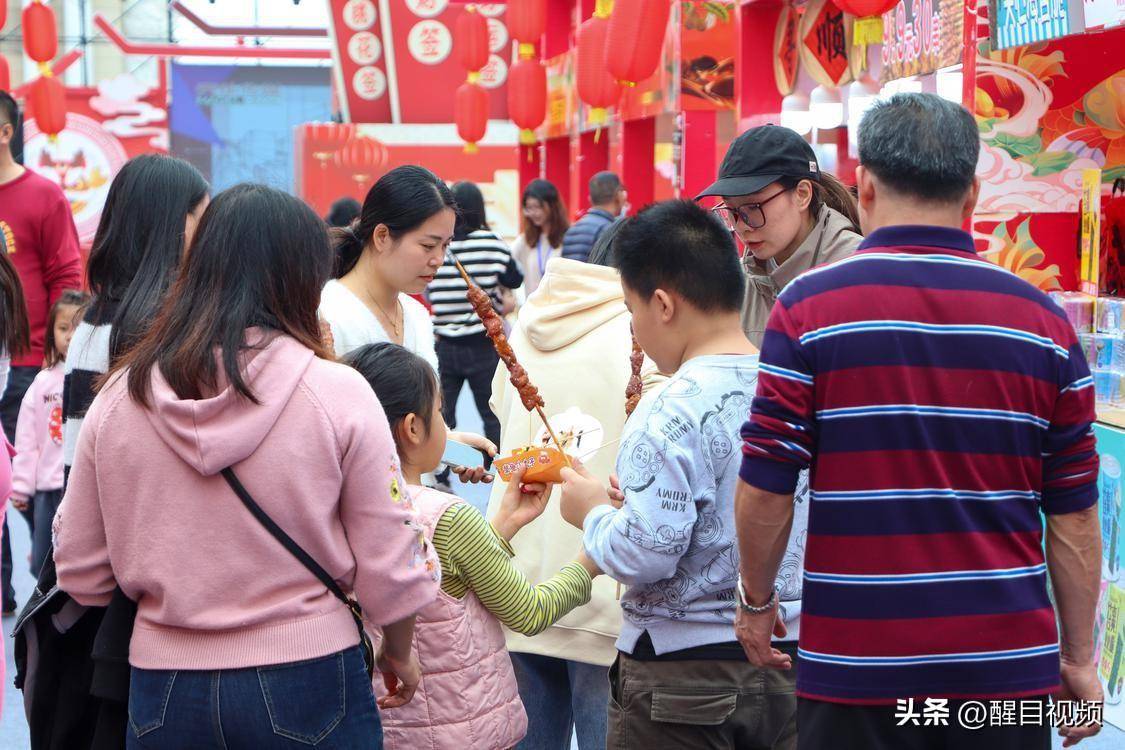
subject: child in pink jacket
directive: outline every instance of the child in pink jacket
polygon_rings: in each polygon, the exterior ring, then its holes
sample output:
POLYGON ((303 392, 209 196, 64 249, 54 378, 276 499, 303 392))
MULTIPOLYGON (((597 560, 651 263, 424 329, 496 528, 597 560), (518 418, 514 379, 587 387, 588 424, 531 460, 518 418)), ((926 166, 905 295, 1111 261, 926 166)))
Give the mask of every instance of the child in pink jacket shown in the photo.
POLYGON ((38 373, 22 401, 17 424, 15 455, 12 465, 12 483, 11 498, 13 506, 22 511, 31 506, 34 520, 30 571, 37 578, 51 546, 51 525, 62 498, 64 481, 62 446, 62 403, 64 362, 73 332, 80 319, 80 312, 88 300, 88 294, 67 289, 50 309, 45 346, 45 368, 38 373))

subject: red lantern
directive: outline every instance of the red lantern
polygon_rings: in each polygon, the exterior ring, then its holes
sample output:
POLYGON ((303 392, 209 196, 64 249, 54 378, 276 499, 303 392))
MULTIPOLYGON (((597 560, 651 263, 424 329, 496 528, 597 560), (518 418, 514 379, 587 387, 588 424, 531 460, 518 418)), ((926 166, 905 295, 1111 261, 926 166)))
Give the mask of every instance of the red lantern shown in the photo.
POLYGON ((672 4, 667 0, 616 0, 609 24, 606 48, 606 65, 610 74, 626 85, 634 85, 646 79, 656 71, 661 59, 672 4))
POLYGON ((546 116, 547 82, 545 68, 538 59, 520 59, 510 68, 508 82, 508 100, 509 114, 512 121, 521 128, 520 142, 526 146, 536 142, 534 131, 544 120, 546 116))
POLYGON ((37 63, 48 63, 56 57, 58 50, 57 28, 55 15, 54 11, 40 0, 36 0, 23 9, 22 19, 24 46, 27 56, 37 63))
POLYGON ((473 72, 478 71, 489 63, 490 55, 490 43, 488 23, 486 18, 478 12, 475 6, 469 5, 458 18, 456 26, 455 48, 460 64, 468 71, 473 72))
POLYGON ((0 90, 5 91, 10 91, 10 69, 7 61, 3 54, 0 54, 0 90))
POLYGON ((589 121, 599 127, 606 122, 606 109, 616 103, 621 93, 621 86, 606 70, 606 42, 609 24, 608 11, 612 6, 611 2, 598 1, 598 9, 592 17, 581 24, 577 37, 577 92, 580 100, 592 108, 590 114, 589 121), (598 15, 602 11, 606 15, 598 15))
POLYGON ((841 10, 856 17, 853 29, 853 43, 857 45, 877 44, 882 42, 883 34, 883 22, 882 18, 885 13, 892 11, 897 7, 899 0, 833 0, 834 4, 841 10))
POLYGON ((6 23, 7 9, 7 2, 0 2, 0 30, 2 30, 6 23))
POLYGON ((488 93, 478 84, 471 82, 465 82, 456 91, 454 107, 454 117, 459 137, 466 142, 465 153, 473 153, 477 151, 476 143, 483 138, 486 132, 490 105, 488 93))
POLYGON ((520 43, 520 56, 530 58, 534 54, 533 50, 528 52, 524 47, 537 45, 546 30, 546 0, 509 0, 506 16, 506 23, 511 36, 520 43))
POLYGON ((57 136, 66 127, 66 110, 65 89, 62 83, 56 78, 49 76, 39 78, 32 83, 28 98, 29 109, 40 131, 51 137, 57 136))
POLYGON ((355 136, 356 128, 355 124, 347 124, 328 122, 326 123, 312 123, 306 127, 306 139, 313 155, 321 164, 321 168, 325 167, 327 162, 333 155, 337 151, 355 136))
POLYGON ((381 142, 371 138, 363 137, 357 137, 346 142, 340 150, 335 153, 334 160, 337 167, 349 173, 352 179, 362 186, 373 179, 376 173, 380 173, 386 163, 388 154, 385 146, 381 142))

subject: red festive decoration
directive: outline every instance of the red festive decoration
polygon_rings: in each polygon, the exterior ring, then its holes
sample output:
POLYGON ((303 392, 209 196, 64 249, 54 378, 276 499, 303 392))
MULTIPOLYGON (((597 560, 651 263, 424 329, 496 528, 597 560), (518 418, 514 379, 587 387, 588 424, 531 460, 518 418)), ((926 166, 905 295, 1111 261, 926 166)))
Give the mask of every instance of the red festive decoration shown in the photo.
POLYGON ((354 138, 357 127, 353 124, 347 124, 328 122, 326 123, 314 123, 308 126, 306 132, 313 156, 321 163, 321 168, 325 167, 328 160, 350 140, 354 138))
POLYGON ((29 110, 34 119, 39 130, 52 138, 66 128, 66 113, 65 88, 60 81, 52 76, 43 76, 32 83, 28 97, 29 110))
POLYGON ((606 71, 606 43, 609 26, 609 14, 612 7, 612 0, 599 0, 594 15, 581 24, 577 37, 577 94, 581 101, 591 107, 589 121, 599 127, 606 122, 606 108, 615 105, 621 93, 620 83, 606 71))
POLYGON ((547 81, 545 69, 541 61, 534 59, 520 59, 510 68, 508 82, 508 100, 509 114, 512 121, 521 128, 520 143, 527 145, 534 144, 536 139, 533 131, 542 123, 546 116, 547 81))
POLYGON ((853 34, 855 44, 859 45, 876 44, 882 42, 883 28, 882 15, 895 9, 900 0, 835 0, 835 5, 843 11, 856 17, 853 34))
POLYGON ((7 61, 3 54, 0 54, 0 90, 6 91, 10 91, 10 69, 7 61))
MULTIPOLYGON (((520 43, 519 54, 521 58, 529 59, 534 56, 534 45, 538 44, 546 29, 546 13, 547 9, 546 0, 509 0, 506 16, 506 23, 511 36, 520 43)), ((665 0, 666 5, 671 4, 665 0)))
POLYGON ((6 23, 7 9, 7 2, 0 2, 0 30, 2 30, 6 23))
POLYGON ((606 65, 610 74, 626 85, 634 85, 646 79, 656 71, 662 56, 665 36, 670 15, 671 3, 667 0, 616 0, 609 24, 606 47, 606 65))
POLYGON ((465 82, 456 91, 454 106, 454 117, 459 137, 466 142, 465 153, 474 153, 478 150, 476 144, 484 137, 487 127, 490 104, 488 94, 481 86, 473 82, 465 82))
POLYGON ((58 50, 57 25, 54 11, 40 0, 36 0, 24 8, 22 15, 22 28, 25 53, 34 61, 38 63, 48 63, 56 57, 58 50))
POLYGON ((335 154, 334 161, 337 167, 349 173, 352 179, 362 186, 374 179, 377 173, 380 174, 387 161, 388 153, 384 144, 374 139, 366 137, 356 137, 346 142, 335 154))
POLYGON ((488 23, 486 18, 478 12, 475 6, 469 5, 457 19, 454 50, 462 67, 471 72, 478 71, 488 64, 490 56, 490 41, 488 23))

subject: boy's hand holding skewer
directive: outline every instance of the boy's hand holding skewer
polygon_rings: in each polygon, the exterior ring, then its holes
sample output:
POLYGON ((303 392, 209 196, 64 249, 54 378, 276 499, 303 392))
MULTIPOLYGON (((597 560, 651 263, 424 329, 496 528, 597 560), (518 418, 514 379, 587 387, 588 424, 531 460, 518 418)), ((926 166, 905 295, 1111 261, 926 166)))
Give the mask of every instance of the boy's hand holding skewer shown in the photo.
POLYGON ((585 519, 591 510, 602 505, 611 505, 620 509, 625 497, 616 483, 616 477, 611 477, 611 487, 607 490, 598 479, 592 476, 581 462, 574 460, 572 468, 562 468, 561 475, 563 480, 560 507, 561 514, 565 521, 579 529, 583 529, 585 519))

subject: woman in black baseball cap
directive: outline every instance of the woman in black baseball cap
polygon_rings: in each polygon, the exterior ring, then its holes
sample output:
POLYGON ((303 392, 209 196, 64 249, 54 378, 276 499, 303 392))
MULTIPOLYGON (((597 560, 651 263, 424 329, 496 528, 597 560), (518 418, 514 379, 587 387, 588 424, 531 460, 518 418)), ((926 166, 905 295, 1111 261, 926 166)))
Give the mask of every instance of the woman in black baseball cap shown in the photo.
POLYGON ((812 147, 797 133, 781 126, 767 125, 747 130, 732 143, 722 163, 717 181, 696 197, 719 196, 723 201, 714 211, 744 244, 743 266, 748 275, 747 294, 742 313, 743 327, 751 341, 760 348, 768 317, 779 292, 790 281, 811 268, 851 256, 861 240, 856 202, 845 186, 834 176, 821 172, 812 147))

